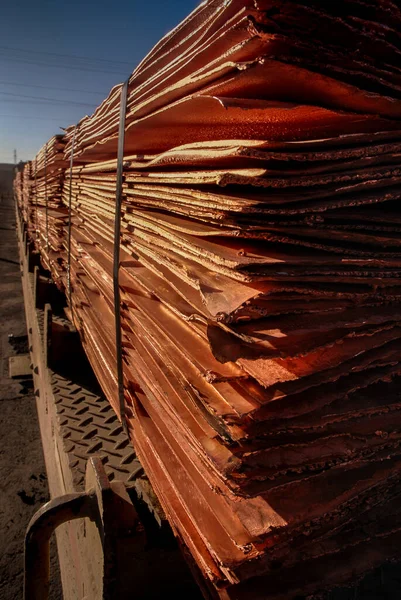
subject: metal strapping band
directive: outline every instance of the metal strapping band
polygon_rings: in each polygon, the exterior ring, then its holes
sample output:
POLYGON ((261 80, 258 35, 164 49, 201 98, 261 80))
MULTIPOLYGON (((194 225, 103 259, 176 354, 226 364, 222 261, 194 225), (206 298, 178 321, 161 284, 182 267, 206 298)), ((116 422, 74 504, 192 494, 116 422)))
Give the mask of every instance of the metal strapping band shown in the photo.
POLYGON ((48 222, 48 207, 47 184, 47 144, 46 142, 45 149, 44 174, 45 198, 45 212, 46 234, 46 249, 48 257, 49 262, 50 264, 49 251, 49 245, 48 222))
POLYGON ((67 286, 69 305, 72 314, 71 287, 71 240, 72 218, 71 210, 72 204, 72 174, 74 155, 75 139, 76 135, 77 125, 75 125, 73 133, 70 162, 69 187, 68 215, 68 234, 67 257, 67 286))
POLYGON ((38 210, 37 189, 37 156, 35 159, 35 228, 36 240, 37 240, 39 235, 38 230, 38 210))
POLYGON ((114 301, 116 339, 116 354, 117 368, 118 394, 120 413, 120 419, 123 427, 127 434, 127 425, 125 417, 124 387, 123 376, 122 340, 121 321, 121 307, 119 281, 120 253, 121 219, 122 197, 123 171, 125 128, 127 102, 128 84, 128 79, 122 86, 121 90, 118 147, 117 163, 116 184, 115 220, 114 229, 114 249, 113 272, 114 301))

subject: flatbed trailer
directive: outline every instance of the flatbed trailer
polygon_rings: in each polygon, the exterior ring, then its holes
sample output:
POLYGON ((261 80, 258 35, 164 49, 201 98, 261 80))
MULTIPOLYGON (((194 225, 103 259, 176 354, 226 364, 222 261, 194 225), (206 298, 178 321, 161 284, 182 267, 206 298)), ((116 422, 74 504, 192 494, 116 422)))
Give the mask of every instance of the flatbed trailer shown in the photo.
MULTIPOLYGON (((102 393, 80 343, 79 335, 64 313, 65 299, 40 264, 39 255, 34 252, 26 233, 24 224, 16 206, 17 231, 30 357, 40 429, 51 499, 33 518, 28 528, 25 544, 25 600, 47 600, 49 588, 49 537, 55 531, 56 537, 64 600, 153 600, 174 597, 192 600, 216 600, 216 594, 202 577, 188 552, 175 537, 131 444, 111 406, 102 393)), ((400 564, 387 564, 346 588, 338 589, 313 596, 323 600, 371 600, 379 598, 398 600, 401 596, 400 564)))
POLYGON ((194 565, 189 567, 131 444, 111 406, 101 392, 80 343, 79 335, 63 313, 63 297, 40 264, 39 255, 34 252, 24 229, 24 224, 16 208, 17 232, 30 357, 40 430, 51 499, 33 518, 28 528, 25 544, 25 600, 47 600, 49 585, 49 538, 55 530, 64 600, 86 600, 142 598, 147 599, 175 596, 194 599, 209 595, 200 581, 194 565))

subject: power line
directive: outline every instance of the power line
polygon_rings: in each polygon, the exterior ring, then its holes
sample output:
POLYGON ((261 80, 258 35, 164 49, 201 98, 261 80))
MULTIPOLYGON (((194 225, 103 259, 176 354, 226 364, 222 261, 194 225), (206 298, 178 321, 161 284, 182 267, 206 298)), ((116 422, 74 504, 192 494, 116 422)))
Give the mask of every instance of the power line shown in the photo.
POLYGON ((99 58, 95 58, 79 56, 75 55, 63 54, 50 52, 29 50, 0 46, 0 50, 6 50, 20 52, 39 54, 51 56, 55 56, 59 57, 76 59, 81 60, 85 60, 95 62, 104 62, 118 64, 124 64, 132 67, 132 63, 125 61, 114 60, 99 58))
MULTIPOLYGON (((72 108, 76 108, 77 105, 72 104, 70 105, 53 104, 51 101, 37 100, 20 99, 16 98, 14 99, 0 98, 0 104, 17 104, 15 103, 26 105, 38 105, 48 107, 56 106, 63 109, 68 107, 72 108)), ((91 106, 91 110, 94 110, 93 105, 88 105, 88 107, 91 106)))
POLYGON ((27 84, 19 82, 14 82, 0 81, 0 85, 7 85, 25 87, 30 87, 34 88, 51 90, 58 91, 66 92, 81 93, 88 94, 103 95, 105 92, 98 92, 86 90, 82 90, 66 88, 46 86, 43 86, 35 84, 27 84))
POLYGON ((91 104, 72 101, 59 99, 32 96, 28 95, 16 94, 9 92, 0 92, 0 95, 12 96, 19 99, 19 98, 42 101, 54 103, 72 104, 82 106, 92 107, 97 106, 93 103, 91 104))
POLYGON ((66 119, 65 116, 60 118, 50 117, 46 117, 30 116, 12 115, 8 115, 0 114, 0 118, 12 118, 23 119, 44 120, 51 120, 62 121, 66 119))
MULTIPOLYGON (((22 104, 26 106, 36 104, 45 107, 49 107, 56 106, 49 101, 33 100, 21 99, 15 98, 17 99, 4 99, 0 98, 0 104, 4 105, 5 104, 22 104)), ((69 108, 77 108, 73 105, 70 106, 66 105, 57 105, 57 107, 62 109, 69 108)))
POLYGON ((47 63, 44 63, 35 61, 31 61, 14 57, 10 57, 4 56, 8 61, 20 62, 33 65, 51 67, 59 69, 70 69, 88 72, 99 73, 103 73, 117 75, 122 75, 127 76, 127 72, 115 71, 110 71, 80 67, 47 63))

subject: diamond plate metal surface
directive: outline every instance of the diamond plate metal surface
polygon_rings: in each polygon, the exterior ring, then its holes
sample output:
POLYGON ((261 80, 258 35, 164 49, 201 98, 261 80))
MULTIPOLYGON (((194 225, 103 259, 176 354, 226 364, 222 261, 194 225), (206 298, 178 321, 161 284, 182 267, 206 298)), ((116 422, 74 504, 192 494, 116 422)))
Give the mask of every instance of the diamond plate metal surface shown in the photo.
POLYGON ((106 472, 110 480, 117 478, 127 483, 133 482, 144 471, 137 458, 134 450, 123 430, 117 417, 106 399, 76 384, 62 376, 51 371, 51 380, 61 431, 70 460, 70 465, 74 475, 74 482, 78 488, 83 487, 86 461, 94 454, 101 456, 106 472))

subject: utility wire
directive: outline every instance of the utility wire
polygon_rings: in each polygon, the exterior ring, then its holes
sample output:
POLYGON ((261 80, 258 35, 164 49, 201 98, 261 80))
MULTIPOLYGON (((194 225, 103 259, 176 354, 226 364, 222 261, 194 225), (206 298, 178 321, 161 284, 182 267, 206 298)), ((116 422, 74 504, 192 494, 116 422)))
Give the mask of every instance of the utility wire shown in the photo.
MULTIPOLYGON (((37 105, 45 107, 52 107, 56 106, 63 109, 68 107, 72 108, 76 108, 75 104, 67 105, 55 104, 50 101, 35 100, 19 99, 4 99, 0 98, 0 105, 11 104, 21 104, 26 106, 31 105, 37 105)), ((88 105, 88 107, 91 106, 91 111, 94 111, 93 105, 88 105)))
POLYGON ((14 82, 0 81, 0 85, 6 85, 26 87, 51 90, 57 91, 68 92, 88 94, 103 95, 105 92, 97 92, 93 91, 64 88, 59 87, 43 86, 35 84, 29 84, 18 82, 14 82))
POLYGON ((20 62, 33 65, 51 67, 59 69, 70 69, 88 72, 99 73, 104 73, 116 75, 122 75, 127 76, 127 72, 106 70, 94 69, 87 68, 74 66, 63 65, 39 62, 13 57, 4 56, 8 61, 20 62))
POLYGON ((67 58, 71 59, 85 60, 95 62, 105 62, 113 64, 122 64, 132 66, 132 63, 127 61, 112 60, 108 59, 86 57, 74 55, 55 53, 51 52, 39 51, 28 50, 19 48, 13 48, 4 46, 0 46, 0 50, 6 50, 14 52, 23 52, 31 54, 40 54, 50 56, 54 56, 67 58))
POLYGON ((10 92, 0 92, 0 95, 4 95, 11 96, 17 98, 30 99, 48 102, 55 103, 71 104, 83 106, 88 106, 92 107, 96 106, 95 103, 84 103, 67 100, 58 99, 43 97, 30 96, 30 95, 15 94, 10 92))
MULTIPOLYGON (((2 108, 7 104, 21 104, 24 106, 37 105, 45 107, 52 107, 56 106, 62 109, 68 108, 72 108, 76 109, 75 105, 63 105, 59 104, 55 105, 49 101, 41 101, 18 99, 0 99, 0 105, 2 108)), ((91 110, 94 111, 93 107, 91 110)))
POLYGON ((0 118, 9 118, 24 119, 43 120, 47 120, 64 121, 66 120, 65 116, 63 117, 58 118, 52 117, 46 117, 30 116, 14 115, 10 115, 0 114, 0 118))

